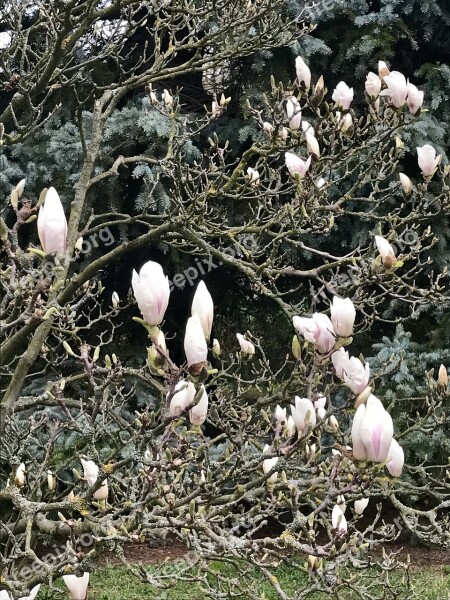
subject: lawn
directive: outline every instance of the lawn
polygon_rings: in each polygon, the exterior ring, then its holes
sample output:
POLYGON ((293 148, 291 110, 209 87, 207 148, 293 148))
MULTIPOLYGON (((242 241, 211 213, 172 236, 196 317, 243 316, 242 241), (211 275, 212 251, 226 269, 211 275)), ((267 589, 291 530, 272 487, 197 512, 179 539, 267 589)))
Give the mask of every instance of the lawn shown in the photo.
MULTIPOLYGON (((220 595, 204 595, 197 584, 180 581, 173 588, 166 590, 159 590, 148 584, 143 584, 124 567, 108 566, 101 569, 92 575, 89 590, 89 600, 202 600, 229 597, 220 595)), ((437 569, 428 567, 419 569, 413 574, 412 579, 414 594, 405 595, 406 587, 403 580, 392 577, 391 581, 398 585, 402 593, 397 598, 417 598, 421 600, 450 600, 450 568, 437 569)), ((284 567, 276 570, 277 579, 287 593, 293 594, 307 584, 307 576, 291 569, 284 567)), ((257 593, 260 600, 270 600, 278 598, 269 584, 256 576, 252 593, 257 593)), ((56 592, 51 593, 44 587, 36 600, 59 600, 67 595, 62 595, 56 592)), ((236 575, 228 568, 216 564, 215 568, 219 574, 236 575)), ((338 597, 350 600, 360 600, 360 596, 355 592, 351 592, 338 597)), ((309 600, 324 600, 330 596, 322 594, 315 594, 309 600)), ((373 573, 372 583, 376 581, 377 574, 373 573)), ((154 570, 154 566, 147 567, 151 574, 154 570)), ((242 600, 245 596, 232 596, 242 600)))

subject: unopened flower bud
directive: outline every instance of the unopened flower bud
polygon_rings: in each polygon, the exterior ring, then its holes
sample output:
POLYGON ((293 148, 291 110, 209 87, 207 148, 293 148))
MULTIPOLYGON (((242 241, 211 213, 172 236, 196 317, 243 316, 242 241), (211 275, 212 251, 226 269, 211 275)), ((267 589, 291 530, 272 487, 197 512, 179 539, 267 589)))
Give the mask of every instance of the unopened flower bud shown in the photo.
POLYGON ((446 387, 448 386, 448 375, 446 367, 442 364, 441 364, 439 369, 438 376, 438 383, 443 386, 446 387))
POLYGON ((56 477, 52 472, 51 470, 47 470, 47 484, 50 491, 54 491, 56 488, 56 477))
POLYGON ((301 356, 301 347, 297 335, 294 335, 292 341, 292 353, 296 359, 296 360, 300 360, 301 356))
POLYGON ((215 357, 219 357, 221 354, 221 349, 219 341, 215 338, 213 339, 212 352, 215 357))
POLYGON ((413 186, 411 181, 409 177, 403 173, 399 173, 399 177, 404 193, 407 195, 411 193, 413 189, 413 186))
POLYGON ((75 247, 76 250, 81 251, 83 246, 83 237, 79 237, 76 242, 75 247))
POLYGON ((26 479, 26 474, 25 476, 26 471, 25 464, 21 463, 17 469, 15 475, 15 480, 14 478, 15 483, 18 487, 22 487, 25 485, 26 479))
POLYGON ((111 298, 112 301, 112 305, 114 309, 117 309, 119 305, 120 301, 119 295, 114 291, 111 298))

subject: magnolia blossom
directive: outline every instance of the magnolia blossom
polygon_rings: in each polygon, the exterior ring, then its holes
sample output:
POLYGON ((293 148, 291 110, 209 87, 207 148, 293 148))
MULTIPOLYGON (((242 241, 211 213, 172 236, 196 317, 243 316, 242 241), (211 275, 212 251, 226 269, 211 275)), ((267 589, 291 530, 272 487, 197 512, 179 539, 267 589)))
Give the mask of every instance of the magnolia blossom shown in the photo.
POLYGON ((206 392, 205 388, 202 384, 200 391, 201 395, 199 400, 195 406, 191 409, 189 413, 189 417, 191 424, 195 426, 199 426, 203 424, 207 418, 208 404, 208 396, 206 392))
POLYGON ((275 411, 275 418, 278 423, 283 423, 286 421, 286 417, 287 409, 277 405, 275 411))
POLYGON ((194 384, 190 381, 180 380, 175 386, 173 395, 170 402, 169 411, 170 416, 178 416, 189 406, 193 404, 196 393, 194 384))
MULTIPOLYGON (((83 468, 83 475, 89 486, 89 487, 93 486, 96 482, 98 477, 99 469, 95 462, 91 460, 87 460, 80 458, 83 468)), ((108 496, 108 489, 107 478, 103 482, 101 487, 95 492, 93 497, 97 500, 106 500, 108 496)))
POLYGON ((356 514, 361 515, 367 507, 369 502, 369 498, 363 498, 354 502, 354 510, 356 514))
POLYGON ((319 313, 314 313, 311 318, 295 316, 293 318, 293 324, 298 333, 302 335, 308 341, 314 344, 320 354, 327 354, 332 350, 335 344, 335 338, 333 326, 331 321, 326 315, 319 313))
POLYGON ((40 207, 37 222, 38 235, 43 249, 46 254, 57 253, 62 253, 66 250, 67 228, 67 222, 62 204, 59 196, 54 187, 50 187, 47 192, 45 197, 44 204, 40 207))
POLYGON ((334 295, 331 310, 331 321, 336 335, 343 337, 350 337, 353 332, 353 328, 356 315, 356 311, 352 301, 348 298, 344 299, 334 295))
POLYGON ((355 357, 352 357, 343 363, 343 370, 344 380, 346 384, 357 397, 367 387, 370 377, 370 367, 367 361, 364 366, 359 359, 355 357))
POLYGON ((344 81, 340 81, 336 87, 332 95, 332 100, 339 106, 344 110, 349 110, 354 94, 353 88, 349 88, 349 87, 344 81))
POLYGON ((204 281, 200 281, 195 292, 191 309, 191 315, 198 313, 205 337, 208 341, 211 333, 214 313, 214 306, 213 301, 204 281))
POLYGON ((315 136, 311 133, 307 133, 306 135, 307 149, 310 154, 312 154, 318 158, 320 157, 320 148, 317 140, 315 136))
POLYGON ((385 79, 383 78, 390 74, 390 70, 389 69, 384 61, 379 61, 378 64, 379 77, 383 80, 385 79))
POLYGON ((441 160, 442 156, 440 155, 436 156, 436 151, 431 145, 427 144, 421 147, 417 147, 418 160, 418 164, 422 172, 425 177, 432 177, 434 174, 441 160))
POLYGON ((141 268, 139 274, 134 269, 132 276, 132 284, 133 292, 140 310, 144 319, 149 325, 154 326, 159 325, 162 321, 168 305, 170 291, 168 277, 164 275, 163 269, 159 263, 152 261, 147 261, 141 268))
POLYGON ((307 430, 315 427, 316 423, 316 415, 313 404, 309 399, 296 396, 295 399, 295 405, 291 405, 291 414, 298 432, 303 433, 307 430))
POLYGON ((184 348, 188 366, 189 367, 207 362, 207 352, 208 352, 205 334, 200 317, 198 313, 194 313, 188 320, 185 331, 184 348))
POLYGON ((26 479, 26 468, 24 463, 22 462, 16 470, 15 477, 15 483, 18 487, 22 487, 25 485, 26 479))
POLYGON ((325 417, 326 413, 326 407, 325 409, 326 403, 326 397, 321 397, 323 398, 320 398, 314 402, 314 408, 316 409, 317 415, 319 419, 323 419, 325 417))
POLYGON ((250 181, 250 183, 255 184, 257 184, 259 182, 260 176, 258 171, 250 167, 248 167, 247 170, 247 175, 250 181))
POLYGON ((373 72, 369 72, 366 78, 365 87, 366 93, 372 98, 377 98, 381 90, 382 82, 379 76, 373 72))
POLYGON ((311 124, 306 120, 302 120, 301 124, 302 132, 305 134, 309 133, 310 134, 314 136, 315 136, 315 131, 311 124))
POLYGON ((221 354, 221 349, 219 341, 215 338, 213 339, 212 350, 213 354, 215 357, 219 357, 221 354))
POLYGON ((403 190, 406 195, 410 194, 413 189, 413 186, 411 181, 409 177, 403 173, 399 173, 399 177, 402 187, 403 190))
POLYGON ((266 135, 270 137, 272 136, 274 127, 268 122, 263 122, 263 130, 266 135))
MULTIPOLYGON (((273 467, 277 464, 278 460, 279 460, 277 456, 272 458, 263 460, 263 470, 265 474, 271 471, 273 467)), ((275 472, 268 478, 267 483, 275 483, 279 473, 275 472)), ((270 452, 270 446, 266 444, 263 449, 263 454, 270 452)))
POLYGON ((71 595, 71 600, 86 600, 89 581, 89 573, 85 572, 81 578, 75 575, 63 575, 63 579, 71 595))
POLYGON ((408 108, 411 114, 416 114, 421 107, 423 103, 424 97, 424 91, 419 91, 416 86, 408 82, 407 87, 407 102, 408 108))
POLYGON ((348 351, 341 347, 338 351, 334 352, 331 356, 332 363, 334 367, 337 376, 342 380, 344 379, 344 369, 349 360, 349 356, 348 351))
POLYGON ((351 114, 350 113, 346 113, 342 119, 340 121, 340 127, 343 132, 344 133, 348 132, 353 126, 353 119, 351 114))
POLYGON ((120 298, 118 294, 114 291, 111 297, 112 308, 117 309, 118 307, 120 302, 120 298))
POLYGON ((358 408, 354 416, 351 433, 353 445, 353 454, 356 459, 363 461, 367 459, 374 462, 381 463, 387 459, 393 436, 393 424, 391 416, 384 408, 380 400, 373 395, 369 395, 366 405, 362 404, 358 408))
POLYGON ((389 96, 392 103, 396 108, 402 107, 405 103, 408 91, 406 78, 403 74, 397 71, 393 71, 388 75, 384 76, 384 81, 388 87, 384 90, 380 92, 380 96, 389 96))
POLYGON ((286 104, 286 113, 288 118, 290 119, 301 111, 300 105, 296 97, 292 96, 287 99, 286 104))
POLYGON ((254 344, 245 338, 242 334, 238 333, 236 335, 240 345, 240 350, 243 354, 247 354, 251 356, 255 354, 255 348, 254 344))
POLYGON ((309 68, 304 61, 299 55, 295 61, 295 65, 297 78, 300 86, 304 83, 307 92, 309 90, 311 82, 311 72, 309 68))
POLYGON ((289 130, 285 127, 281 127, 278 132, 278 137, 283 140, 285 141, 288 137, 289 133, 289 130))
POLYGON ((337 530, 341 533, 347 533, 347 522, 343 512, 338 504, 336 504, 333 509, 332 514, 332 527, 337 530))
POLYGON ((438 383, 445 387, 448 385, 448 375, 446 367, 442 364, 441 363, 438 373, 438 383))
POLYGON ((302 121, 302 112, 298 112, 290 119, 289 126, 291 129, 296 130, 300 129, 300 128, 302 121))
POLYGON ((305 161, 295 154, 290 152, 285 152, 285 160, 286 166, 291 176, 294 177, 297 175, 301 178, 303 178, 308 170, 311 163, 311 156, 305 161))
POLYGON ((320 178, 318 181, 317 179, 316 186, 319 190, 320 189, 325 185, 326 185, 326 180, 324 178, 320 178))
POLYGON ((289 416, 286 423, 286 429, 287 437, 291 438, 294 434, 296 430, 296 427, 295 422, 292 416, 289 416))
POLYGON ((386 268, 390 268, 396 264, 397 260, 392 246, 386 239, 381 236, 375 235, 375 242, 378 250, 381 256, 382 262, 386 268))
POLYGON ((390 459, 386 466, 390 474, 394 477, 400 477, 403 469, 404 463, 404 453, 403 449, 398 442, 393 438, 388 452, 388 456, 390 459))

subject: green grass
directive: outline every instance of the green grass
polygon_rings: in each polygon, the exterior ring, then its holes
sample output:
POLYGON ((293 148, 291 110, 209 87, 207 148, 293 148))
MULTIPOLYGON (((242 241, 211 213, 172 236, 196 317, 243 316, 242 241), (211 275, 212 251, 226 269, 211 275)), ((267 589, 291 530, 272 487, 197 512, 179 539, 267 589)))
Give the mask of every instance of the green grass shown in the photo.
MULTIPOLYGON (((92 574, 89 589, 89 600, 198 600, 215 599, 214 595, 206 596, 202 593, 197 583, 176 580, 176 567, 169 570, 175 587, 162 591, 149 584, 142 583, 125 568, 109 566, 101 569, 92 574)), ((410 596, 406 593, 406 587, 402 580, 393 576, 390 580, 398 585, 401 593, 398 598, 419 598, 423 600, 450 600, 450 573, 449 568, 444 568, 442 572, 424 568, 414 574, 412 578, 415 593, 410 596)), ((304 573, 286 567, 282 567, 275 570, 277 579, 288 594, 292 594, 308 585, 308 576, 304 573)), ((252 590, 262 600, 271 600, 277 598, 270 584, 254 572, 252 590)), ((68 593, 50 592, 43 587, 37 600, 60 600, 68 597, 68 593)), ((230 577, 237 577, 237 572, 231 567, 216 563, 213 567, 219 576, 226 575, 230 577)), ((347 591, 338 597, 350 600, 360 600, 359 594, 347 591)), ((312 600, 325 600, 331 596, 321 594, 308 597, 312 600)), ((372 571, 368 573, 374 586, 378 580, 377 574, 372 571)), ((155 572, 155 567, 151 566, 145 568, 151 574, 155 572)), ((246 596, 232 596, 243 600, 246 596)), ((214 584, 210 578, 213 589, 214 584)), ((200 573, 200 577, 205 575, 200 573)))

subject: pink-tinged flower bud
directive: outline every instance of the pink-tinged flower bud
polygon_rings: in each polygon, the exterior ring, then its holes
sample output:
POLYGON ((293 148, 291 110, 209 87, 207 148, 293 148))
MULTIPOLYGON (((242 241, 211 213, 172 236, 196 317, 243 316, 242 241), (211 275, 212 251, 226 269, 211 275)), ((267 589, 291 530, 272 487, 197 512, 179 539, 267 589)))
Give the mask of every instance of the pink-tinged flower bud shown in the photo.
POLYGON ((407 82, 405 76, 401 73, 397 71, 393 71, 384 77, 384 81, 388 88, 380 92, 380 96, 389 96, 392 103, 396 108, 402 107, 405 103, 407 95, 407 82))
MULTIPOLYGON (((35 586, 30 590, 30 594, 28 596, 20 598, 19 600, 34 600, 36 597, 40 589, 41 585, 42 584, 39 584, 35 586)), ((6 597, 5 595, 5 600, 9 600, 9 595, 7 595, 6 597)), ((0 592, 0 600, 4 600, 3 599, 1 595, 2 592, 0 592)))
POLYGON ((326 397, 321 397, 314 401, 314 407, 317 409, 321 408, 325 408, 327 399, 326 397))
POLYGON ((365 415, 361 425, 360 435, 367 452, 367 459, 375 462, 382 463, 387 459, 393 436, 393 422, 391 417, 385 409, 379 399, 372 395, 369 397, 365 406, 365 415))
POLYGON ((336 87, 332 95, 332 99, 336 104, 344 110, 348 110, 353 100, 354 93, 353 88, 349 88, 349 87, 344 81, 340 81, 336 87))
POLYGON ((211 296, 204 281, 200 281, 197 287, 193 300, 191 310, 193 316, 196 312, 199 316, 206 340, 209 340, 211 334, 214 312, 214 304, 211 296))
POLYGON ((296 115, 301 112, 300 104, 295 96, 292 96, 287 99, 285 108, 288 119, 290 119, 295 115, 296 115))
POLYGON ((271 137, 273 133, 273 126, 269 123, 268 122, 264 122, 263 125, 263 130, 265 134, 269 137, 271 137))
POLYGON ((285 158, 286 166, 289 172, 292 177, 298 176, 301 178, 303 178, 308 170, 311 163, 311 156, 305 161, 299 157, 295 154, 290 152, 285 152, 285 158))
POLYGON ((448 386, 448 375, 446 367, 442 364, 441 364, 439 369, 438 376, 438 383, 443 386, 446 387, 448 386))
POLYGON ((275 411, 275 420, 280 424, 285 422, 286 421, 286 417, 287 409, 277 405, 275 411))
MULTIPOLYGON (((84 478, 87 482, 88 486, 91 487, 96 483, 98 476, 99 472, 99 468, 94 461, 80 458, 83 468, 83 474, 84 478)), ((101 487, 95 492, 93 497, 97 500, 106 500, 108 496, 108 489, 107 478, 103 482, 101 487)))
POLYGON ((367 386, 370 378, 370 370, 369 363, 363 364, 357 357, 352 357, 343 364, 344 380, 346 384, 356 396, 363 392, 367 386))
POLYGON ((299 130, 301 125, 302 119, 302 114, 303 113, 299 112, 293 116, 290 121, 289 124, 290 129, 295 130, 299 130))
POLYGON ((344 368, 346 364, 349 360, 349 356, 348 351, 341 347, 338 351, 334 352, 331 356, 332 363, 336 373, 337 377, 343 380, 344 378, 344 368))
POLYGON ((436 151, 431 145, 427 144, 421 147, 417 147, 418 159, 418 164, 422 172, 425 177, 432 177, 436 171, 442 157, 441 155, 436 156, 436 151))
POLYGON ((303 83, 305 88, 307 92, 310 88, 311 80, 311 72, 309 68, 304 61, 299 55, 295 61, 296 73, 299 85, 302 87, 303 83))
POLYGON ((412 182, 411 181, 409 177, 403 173, 399 173, 399 178, 402 186, 403 192, 407 195, 408 195, 412 192, 413 188, 412 182))
POLYGON ((71 600, 86 600, 89 582, 89 573, 85 572, 81 578, 75 575, 63 575, 63 579, 71 595, 71 600))
POLYGON ((351 431, 353 455, 356 460, 361 461, 365 461, 367 458, 367 451, 362 439, 361 431, 363 422, 365 418, 366 408, 364 404, 361 404, 358 408, 353 419, 352 427, 351 431))
POLYGON ((295 422, 292 416, 289 416, 287 420, 286 427, 286 429, 287 437, 290 438, 295 434, 296 428, 295 422))
POLYGON ((334 296, 331 308, 331 320, 335 334, 341 337, 350 337, 353 333, 353 328, 356 315, 356 311, 352 301, 348 298, 344 299, 334 296))
POLYGON ((390 70, 389 69, 384 61, 379 61, 378 63, 378 67, 379 75, 380 79, 384 80, 384 77, 388 76, 390 74, 390 70))
POLYGON ((404 464, 404 453, 403 449, 395 439, 393 438, 388 452, 388 456, 390 459, 386 466, 390 474, 394 477, 399 477, 401 476, 404 464))
POLYGON ((192 425, 196 426, 200 426, 206 421, 208 408, 208 396, 206 392, 205 388, 202 384, 199 394, 201 394, 200 398, 195 406, 190 410, 189 414, 189 418, 192 425))
POLYGON ((17 487, 22 487, 25 485, 26 481, 26 468, 24 463, 22 462, 16 470, 14 481, 17 487))
POLYGON ((321 179, 317 180, 316 185, 317 188, 320 189, 326 185, 326 180, 323 178, 319 178, 321 179))
POLYGON ((302 120, 301 125, 302 131, 305 135, 308 134, 315 136, 315 131, 311 124, 307 121, 306 120, 302 120))
POLYGON ((407 87, 407 102, 408 108, 411 114, 416 114, 417 112, 422 106, 424 98, 424 91, 419 91, 416 86, 408 82, 407 87))
POLYGON ((245 338, 242 334, 238 333, 236 335, 240 345, 240 351, 244 354, 248 354, 246 355, 253 356, 255 353, 255 347, 253 343, 245 338))
POLYGON ((46 254, 56 253, 61 254, 66 250, 67 228, 67 222, 62 204, 58 194, 54 187, 50 187, 47 192, 43 205, 40 207, 37 222, 38 233, 41 245, 46 254))
POLYGON ((332 514, 332 528, 336 530, 340 533, 346 533, 348 528, 346 519, 339 505, 336 504, 333 509, 332 514))
POLYGON ((252 184, 256 184, 255 185, 259 183, 260 176, 258 170, 256 170, 248 166, 247 171, 247 176, 252 184))
POLYGON ((289 130, 285 127, 281 127, 278 132, 278 136, 281 140, 285 141, 288 137, 289 133, 289 130))
POLYGON ((297 431, 301 434, 310 429, 314 428, 316 424, 316 415, 313 404, 309 399, 296 396, 295 399, 295 405, 291 405, 291 414, 295 424, 297 431))
POLYGON ((387 268, 391 268, 396 264, 397 260, 392 246, 386 239, 381 236, 375 236, 375 241, 376 245, 381 257, 383 265, 387 268))
MULTIPOLYGON (((269 472, 274 468, 278 461, 278 457, 274 457, 272 458, 263 460, 263 470, 266 475, 269 472)), ((268 478, 267 483, 275 483, 279 473, 275 472, 268 478)), ((263 449, 263 454, 270 453, 270 446, 266 444, 263 449)))
POLYGON ((317 140, 313 134, 309 133, 307 133, 305 137, 306 137, 307 147, 308 152, 318 158, 320 157, 320 148, 317 140))
POLYGON ((377 98, 381 90, 382 82, 379 76, 372 72, 369 72, 366 78, 365 87, 366 92, 373 99, 377 98))
POLYGON ((189 318, 186 326, 184 342, 184 348, 188 366, 189 367, 196 365, 203 365, 207 360, 207 353, 208 351, 205 336, 199 315, 196 313, 189 318))
POLYGON ((170 416, 180 416, 183 411, 194 403, 194 399, 196 394, 195 386, 191 381, 181 380, 175 386, 173 395, 170 402, 169 411, 170 416))
POLYGON ((293 324, 296 331, 304 337, 308 341, 314 344, 319 353, 324 354, 328 354, 333 348, 336 342, 332 323, 328 316, 315 312, 311 318, 295 316, 293 318, 293 324))
POLYGON ((369 502, 369 498, 363 498, 354 502, 354 510, 356 514, 361 515, 367 507, 369 502))
POLYGON ((132 276, 132 284, 133 292, 140 310, 144 319, 149 325, 154 326, 159 325, 163 320, 168 304, 170 292, 168 277, 164 275, 163 269, 160 264, 152 261, 147 261, 141 268, 139 274, 134 269, 132 276))
POLYGON ((346 113, 344 117, 341 119, 340 124, 341 129, 343 133, 346 133, 350 131, 353 127, 353 119, 351 114, 350 113, 346 113))

